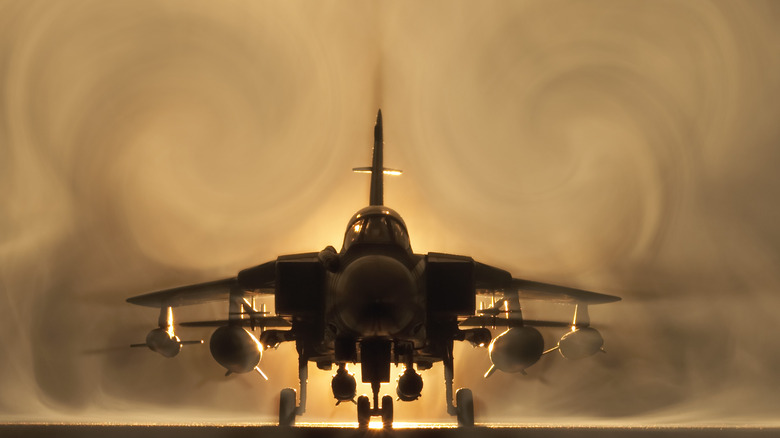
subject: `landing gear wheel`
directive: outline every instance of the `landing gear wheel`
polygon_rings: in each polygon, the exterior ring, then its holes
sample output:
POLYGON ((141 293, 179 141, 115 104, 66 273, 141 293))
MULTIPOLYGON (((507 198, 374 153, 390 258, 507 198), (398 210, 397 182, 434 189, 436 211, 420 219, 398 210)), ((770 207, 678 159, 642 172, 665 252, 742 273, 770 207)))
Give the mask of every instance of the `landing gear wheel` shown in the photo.
POLYGON ((383 396, 381 405, 382 409, 382 413, 381 415, 384 429, 392 429, 393 421, 393 398, 389 395, 383 396))
POLYGON ((286 388, 280 391, 279 418, 279 426, 292 426, 295 424, 296 408, 296 391, 291 388, 286 388))
POLYGON ((473 395, 471 389, 463 388, 456 391, 457 414, 458 426, 461 427, 470 427, 474 426, 474 410, 473 395))
POLYGON ((357 409, 358 427, 361 429, 367 429, 369 425, 370 419, 370 402, 368 396, 364 395, 360 395, 357 400, 357 409))

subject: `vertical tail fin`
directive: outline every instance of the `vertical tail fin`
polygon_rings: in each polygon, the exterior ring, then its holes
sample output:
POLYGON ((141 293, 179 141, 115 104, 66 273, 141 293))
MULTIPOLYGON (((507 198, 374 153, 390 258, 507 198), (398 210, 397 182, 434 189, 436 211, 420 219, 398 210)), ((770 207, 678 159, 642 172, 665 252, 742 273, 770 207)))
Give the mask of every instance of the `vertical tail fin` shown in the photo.
POLYGON ((384 205, 383 198, 383 174, 400 175, 401 170, 389 169, 383 167, 383 130, 381 108, 378 112, 374 132, 373 158, 371 167, 363 167, 353 168, 353 171, 360 173, 371 173, 370 200, 370 205, 384 205))
POLYGON ((371 172, 370 205, 383 205, 383 176, 384 172, 383 159, 383 132, 381 108, 378 112, 374 132, 374 137, 373 158, 371 172))

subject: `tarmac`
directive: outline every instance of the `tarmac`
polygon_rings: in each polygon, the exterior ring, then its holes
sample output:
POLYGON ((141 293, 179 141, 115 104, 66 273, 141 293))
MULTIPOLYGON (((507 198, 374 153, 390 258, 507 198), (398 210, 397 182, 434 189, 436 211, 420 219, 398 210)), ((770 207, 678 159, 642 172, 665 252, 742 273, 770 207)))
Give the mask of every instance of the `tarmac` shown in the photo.
POLYGON ((149 438, 153 437, 180 438, 250 438, 261 437, 308 438, 312 437, 355 438, 367 437, 378 438, 457 438, 469 437, 504 438, 600 438, 636 437, 640 438, 671 437, 712 438, 757 438, 780 436, 780 428, 742 427, 553 427, 529 427, 525 426, 507 427, 476 426, 471 428, 435 427, 360 430, 354 427, 314 426, 281 427, 268 425, 256 426, 239 426, 197 425, 193 426, 143 425, 27 424, 16 423, 0 425, 0 437, 27 438, 49 437, 68 438, 149 438))

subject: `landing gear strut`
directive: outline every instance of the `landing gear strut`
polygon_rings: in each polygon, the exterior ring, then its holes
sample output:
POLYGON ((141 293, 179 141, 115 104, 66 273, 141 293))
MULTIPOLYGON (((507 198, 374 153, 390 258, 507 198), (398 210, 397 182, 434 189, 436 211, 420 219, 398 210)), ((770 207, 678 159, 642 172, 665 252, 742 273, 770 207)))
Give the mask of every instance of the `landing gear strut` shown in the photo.
POLYGON ((447 412, 451 415, 456 416, 459 427, 470 427, 474 426, 474 410, 473 395, 471 390, 466 388, 459 389, 455 395, 457 406, 453 404, 453 367, 452 348, 450 347, 447 355, 443 360, 445 380, 445 394, 447 405, 447 412))
POLYGON ((296 407, 296 391, 291 388, 286 388, 280 391, 279 418, 279 426, 293 426, 295 423, 295 416, 302 415, 305 411, 307 390, 308 370, 308 361, 303 357, 299 355, 299 376, 300 398, 300 404, 296 407))

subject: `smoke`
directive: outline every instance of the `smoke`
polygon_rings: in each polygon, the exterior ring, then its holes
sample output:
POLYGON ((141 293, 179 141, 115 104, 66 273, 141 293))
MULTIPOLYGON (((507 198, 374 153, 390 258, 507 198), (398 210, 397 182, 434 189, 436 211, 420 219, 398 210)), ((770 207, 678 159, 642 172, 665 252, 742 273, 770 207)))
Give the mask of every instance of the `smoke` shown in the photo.
MULTIPOLYGON (((82 0, 58 4, 40 1, 0 1, 0 249, 0 419, 44 421, 272 421, 280 388, 297 385, 295 354, 290 345, 266 353, 260 365, 272 378, 225 376, 203 347, 186 348, 175 360, 123 346, 140 341, 156 323, 156 311, 126 304, 123 299, 146 291, 220 278, 284 254, 339 246, 346 220, 367 201, 367 180, 347 170, 368 164, 375 108, 383 108, 387 165, 405 170, 403 177, 386 181, 386 203, 405 216, 415 250, 467 254, 522 277, 621 295, 621 303, 591 308, 591 319, 605 336, 608 354, 573 362, 552 354, 521 375, 480 376, 490 365, 485 351, 457 348, 456 384, 473 388, 481 421, 635 424, 662 423, 775 423, 780 401, 780 348, 773 339, 780 304, 778 179, 780 92, 780 9, 772 2, 562 1, 381 3, 347 2, 235 2, 165 1, 106 2, 82 0)), ((395 406, 398 420, 446 420, 440 367, 424 373, 426 387, 420 402, 395 406)), ((311 397, 306 419, 353 421, 354 408, 332 405, 328 373, 311 368, 311 397)), ((529 302, 526 317, 570 319, 572 308, 529 302)), ((223 317, 225 308, 181 308, 178 320, 223 317)), ((209 330, 178 333, 184 339, 210 336, 209 330)), ((546 331, 549 346, 562 333, 546 331)))

